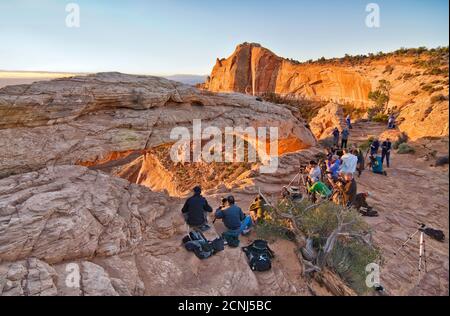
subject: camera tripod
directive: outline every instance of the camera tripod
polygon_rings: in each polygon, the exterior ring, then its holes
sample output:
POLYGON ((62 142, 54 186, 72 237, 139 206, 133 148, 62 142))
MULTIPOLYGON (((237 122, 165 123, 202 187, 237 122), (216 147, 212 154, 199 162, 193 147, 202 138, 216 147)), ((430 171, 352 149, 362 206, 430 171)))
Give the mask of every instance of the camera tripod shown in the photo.
POLYGON ((406 247, 409 242, 418 234, 420 234, 419 241, 419 261, 418 265, 419 279, 420 280, 423 269, 427 273, 427 259, 426 255, 425 238, 425 233, 426 225, 422 223, 417 223, 420 225, 418 229, 412 234, 408 237, 408 238, 394 254, 395 256, 406 247))

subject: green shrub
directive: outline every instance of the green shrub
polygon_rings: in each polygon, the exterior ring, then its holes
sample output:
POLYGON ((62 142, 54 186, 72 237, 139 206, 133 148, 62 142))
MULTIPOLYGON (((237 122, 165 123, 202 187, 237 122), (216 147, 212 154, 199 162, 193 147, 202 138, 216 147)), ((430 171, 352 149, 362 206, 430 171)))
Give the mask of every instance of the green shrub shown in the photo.
POLYGON ((415 149, 407 144, 408 143, 402 143, 398 146, 398 149, 397 153, 400 154, 413 154, 415 153, 415 149))
POLYGON ((364 152, 368 150, 374 140, 374 137, 369 137, 367 140, 359 145, 359 148, 364 152))
POLYGON ((389 118, 389 115, 382 113, 377 113, 372 119, 372 121, 382 123, 387 123, 389 118))
POLYGON ((404 133, 401 133, 397 140, 393 143, 393 149, 395 150, 399 149, 399 147, 400 145, 408 142, 408 138, 407 134, 403 132, 404 133))
MULTIPOLYGON (((309 201, 305 200, 294 204, 282 201, 277 204, 276 209, 271 209, 269 212, 272 218, 277 218, 277 214, 283 213, 292 215, 296 225, 300 230, 303 236, 313 241, 313 246, 316 251, 323 260, 318 259, 314 260, 313 264, 318 264, 329 268, 342 278, 342 280, 360 295, 368 294, 371 290, 366 286, 365 282, 367 275, 365 268, 368 264, 381 261, 381 252, 374 245, 360 238, 350 236, 367 236, 370 232, 370 228, 357 211, 352 209, 348 210, 331 202, 326 202, 313 206, 309 201), (323 250, 331 234, 343 223, 346 223, 344 231, 349 235, 338 236, 333 248, 327 257, 323 257, 323 250)), ((283 224, 290 228, 288 220, 279 220, 258 224, 256 228, 256 232, 264 232, 261 236, 268 236, 263 234, 265 233, 278 235, 283 231, 283 224)))

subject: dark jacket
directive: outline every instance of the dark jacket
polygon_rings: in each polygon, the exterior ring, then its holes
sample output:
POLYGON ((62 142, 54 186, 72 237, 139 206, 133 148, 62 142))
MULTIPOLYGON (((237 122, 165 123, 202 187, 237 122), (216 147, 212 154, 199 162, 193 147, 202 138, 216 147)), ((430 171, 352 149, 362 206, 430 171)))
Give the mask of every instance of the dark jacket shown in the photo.
POLYGON ((241 223, 245 218, 245 216, 242 210, 238 206, 234 205, 233 205, 223 210, 222 209, 218 209, 215 214, 216 218, 221 219, 223 219, 224 225, 230 230, 236 230, 240 228, 241 227, 241 223))
POLYGON ((371 154, 375 154, 378 153, 378 152, 380 145, 379 141, 375 141, 371 143, 370 150, 371 154))
POLYGON ((339 130, 335 129, 332 134, 333 134, 334 138, 338 138, 340 135, 340 134, 339 130))
POLYGON ((382 152, 387 153, 391 151, 392 147, 392 143, 388 141, 384 141, 382 144, 381 149, 382 147, 382 152))
POLYGON ((212 212, 212 208, 209 205, 206 199, 200 194, 194 194, 194 196, 190 197, 185 203, 182 210, 182 214, 187 214, 187 221, 188 225, 195 226, 199 226, 205 224, 206 220, 204 212, 212 212))
POLYGON ((344 185, 343 192, 344 205, 348 205, 354 202, 355 199, 357 195, 357 184, 355 180, 353 178, 352 181, 348 182, 344 185))

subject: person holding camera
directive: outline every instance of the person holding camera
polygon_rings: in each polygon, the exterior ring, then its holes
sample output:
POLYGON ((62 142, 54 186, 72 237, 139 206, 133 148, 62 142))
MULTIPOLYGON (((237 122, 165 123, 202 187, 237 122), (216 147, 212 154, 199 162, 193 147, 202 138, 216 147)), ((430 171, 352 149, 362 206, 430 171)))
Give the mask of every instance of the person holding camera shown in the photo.
POLYGON ((248 234, 253 224, 251 217, 247 216, 243 213, 242 209, 235 204, 235 200, 233 196, 228 196, 224 205, 218 208, 215 213, 215 219, 222 219, 225 226, 228 230, 227 234, 231 234, 237 236, 241 234, 248 234))
POLYGON ((322 171, 320 167, 316 161, 310 161, 310 162, 306 170, 308 173, 308 181, 311 185, 321 180, 322 175, 322 171))

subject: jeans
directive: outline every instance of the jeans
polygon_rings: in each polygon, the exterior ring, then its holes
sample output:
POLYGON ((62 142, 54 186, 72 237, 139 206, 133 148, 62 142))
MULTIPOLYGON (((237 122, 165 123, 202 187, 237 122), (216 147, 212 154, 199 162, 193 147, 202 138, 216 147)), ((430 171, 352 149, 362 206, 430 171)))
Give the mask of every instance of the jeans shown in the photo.
POLYGON ((250 216, 246 216, 244 220, 241 222, 240 233, 244 232, 244 231, 249 229, 253 226, 253 222, 250 216))
POLYGON ((342 149, 347 148, 348 144, 348 139, 342 139, 342 143, 341 147, 342 149))
POLYGON ((382 162, 384 165, 384 160, 386 159, 387 166, 389 169, 390 165, 390 152, 388 152, 382 151, 382 162))

